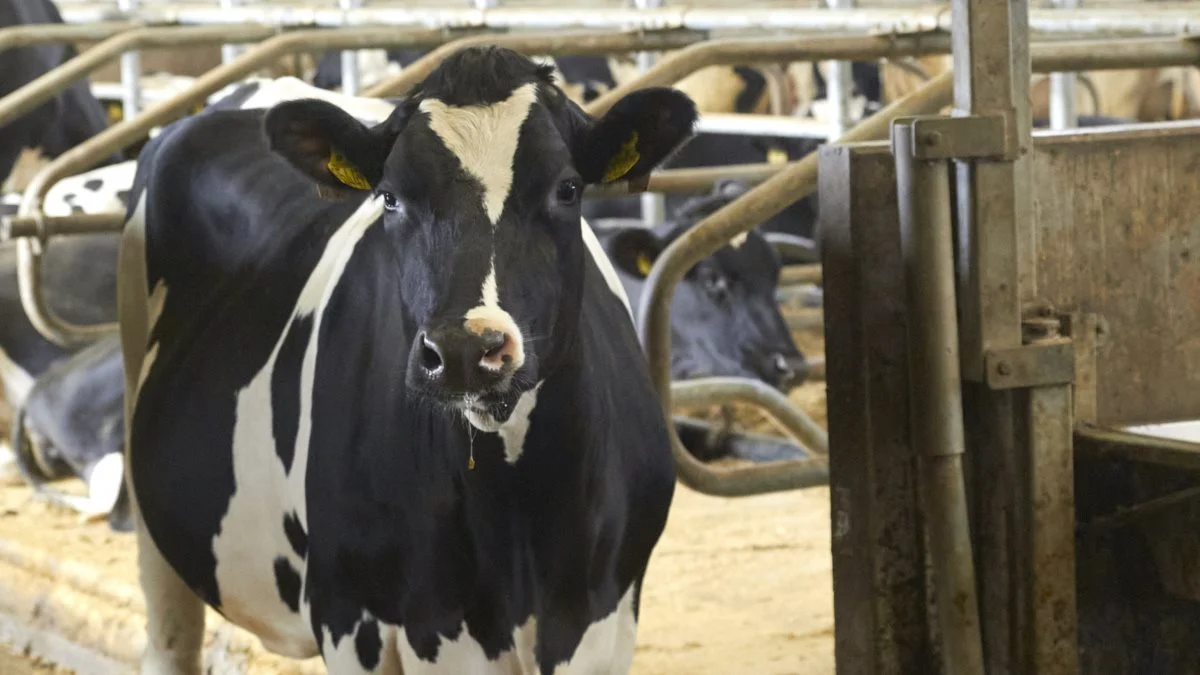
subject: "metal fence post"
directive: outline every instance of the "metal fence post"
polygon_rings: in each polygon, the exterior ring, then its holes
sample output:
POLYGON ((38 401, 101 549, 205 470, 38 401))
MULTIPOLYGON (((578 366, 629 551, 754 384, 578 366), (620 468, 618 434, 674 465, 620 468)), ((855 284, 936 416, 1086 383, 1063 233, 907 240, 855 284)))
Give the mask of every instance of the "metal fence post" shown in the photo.
MULTIPOLYGON (((120 61, 120 76, 123 89, 122 102, 122 115, 124 119, 128 119, 139 114, 141 107, 141 56, 139 51, 132 51, 122 54, 120 61)), ((140 0, 118 0, 118 7, 121 11, 131 13, 137 11, 140 0)))
POLYGON ((936 603, 946 672, 958 675, 983 675, 983 656, 963 465, 965 449, 955 285, 948 163, 943 160, 923 161, 914 158, 913 125, 899 121, 892 127, 892 147, 895 160, 902 249, 907 292, 907 312, 912 418, 912 442, 920 460, 933 577, 936 584, 936 603))
MULTIPOLYGON (((833 137, 842 136, 853 123, 850 108, 853 88, 852 67, 852 61, 830 61, 829 66, 829 76, 826 81, 826 87, 827 99, 832 107, 834 132, 833 137)), ((828 7, 833 10, 852 8, 855 4, 855 0, 827 0, 828 7)))
MULTIPOLYGON (((1066 129, 1078 126, 1078 114, 1076 102, 1077 76, 1074 72, 1054 72, 1049 75, 1049 120, 1051 129, 1066 129)), ((1060 8, 1077 8, 1080 0, 1055 0, 1055 5, 1060 8)), ((1099 114, 1100 110, 1096 110, 1094 114, 1099 114)))
MULTIPOLYGON (((652 227, 663 222, 666 218, 665 207, 665 194, 647 191, 640 196, 641 215, 643 223, 648 227, 652 227)), ((652 67, 657 59, 655 54, 647 51, 637 53, 636 57, 639 73, 644 73, 652 67)), ((634 6, 640 10, 654 9, 662 6, 662 0, 633 0, 634 6)))
MULTIPOLYGON (((340 53, 342 80, 342 91, 346 96, 359 96, 361 77, 357 51, 349 50, 340 53)), ((344 10, 349 10, 362 5, 361 0, 338 0, 339 7, 344 10)))

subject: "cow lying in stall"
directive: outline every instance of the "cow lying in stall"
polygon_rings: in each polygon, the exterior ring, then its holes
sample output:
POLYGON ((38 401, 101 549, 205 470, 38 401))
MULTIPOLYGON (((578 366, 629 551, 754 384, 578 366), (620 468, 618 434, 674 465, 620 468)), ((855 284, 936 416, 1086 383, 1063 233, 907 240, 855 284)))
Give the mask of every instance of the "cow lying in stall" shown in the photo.
MULTIPOLYGON (((757 377, 784 390, 799 383, 804 377, 804 358, 798 351, 774 301, 778 264, 758 233, 752 233, 744 246, 732 247, 693 270, 677 290, 672 321, 676 341, 674 371, 676 379, 709 375, 757 377)), ((120 452, 120 407, 120 381, 112 378, 121 356, 108 341, 70 357, 37 381, 33 394, 9 395, 19 409, 26 396, 31 396, 22 415, 36 444, 20 453, 23 472, 45 497, 91 514, 110 513, 114 495, 109 462, 120 452), (82 477, 90 485, 88 502, 51 491, 41 484, 66 472, 82 477), (85 397, 81 391, 99 392, 85 397)), ((97 313, 81 318, 68 313, 76 322, 114 321, 113 282, 116 253, 115 236, 56 239, 47 258, 46 288, 58 294, 60 303, 79 302, 78 289, 91 289, 85 304, 97 313)), ((606 253, 617 261, 622 284, 633 292, 640 288, 639 268, 705 214, 741 193, 724 186, 712 197, 692 201, 669 223, 653 234, 639 229, 597 229, 606 253), (622 258, 634 250, 643 262, 622 258)), ((51 188, 44 207, 49 215, 110 212, 125 208, 136 162, 130 161, 63 180, 51 188)), ((293 78, 254 81, 216 94, 209 110, 263 108, 288 99, 322 97, 367 119, 384 119, 393 106, 374 99, 357 99, 315 89, 293 78)), ((64 352, 40 337, 26 319, 16 294, 15 263, 0 261, 0 272, 11 276, 0 287, 12 293, 0 298, 0 304, 25 330, 0 342, 0 346, 16 345, 25 381, 42 372, 51 359, 64 358, 64 352), (25 352, 42 349, 41 361, 33 364, 25 352)), ((700 458, 712 459, 731 452, 725 438, 715 438, 681 426, 686 445, 700 458)), ((121 510, 109 519, 119 529, 126 527, 126 514, 121 510)))
POLYGON ((548 71, 510 50, 475 47, 448 57, 383 123, 369 127, 329 103, 303 100, 280 104, 268 112, 234 111, 198 116, 173 125, 149 143, 139 163, 119 280, 127 391, 129 482, 138 515, 139 565, 149 621, 143 673, 200 673, 205 603, 259 636, 266 648, 297 659, 320 655, 330 672, 628 672, 633 656, 641 579, 665 521, 675 484, 667 436, 619 280, 578 211, 584 185, 647 174, 689 134, 697 115, 690 99, 669 89, 631 93, 601 119, 591 120, 553 84, 548 71), (317 189, 346 197, 322 202, 317 189))

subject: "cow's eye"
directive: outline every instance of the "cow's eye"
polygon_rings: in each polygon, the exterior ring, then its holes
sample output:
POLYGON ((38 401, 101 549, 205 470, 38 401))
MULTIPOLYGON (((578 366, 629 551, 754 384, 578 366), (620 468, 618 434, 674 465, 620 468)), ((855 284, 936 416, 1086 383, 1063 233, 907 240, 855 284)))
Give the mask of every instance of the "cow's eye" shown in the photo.
POLYGON ((577 179, 572 178, 560 182, 557 188, 556 194, 556 198, 559 203, 563 205, 572 205, 578 201, 581 193, 581 185, 577 179))
POLYGON ((728 289, 728 282, 723 276, 717 275, 713 275, 706 278, 704 282, 707 291, 712 295, 719 298, 724 296, 728 289))
POLYGON ((397 211, 401 209, 401 204, 396 195, 390 192, 382 192, 383 203, 386 210, 391 211, 397 211))

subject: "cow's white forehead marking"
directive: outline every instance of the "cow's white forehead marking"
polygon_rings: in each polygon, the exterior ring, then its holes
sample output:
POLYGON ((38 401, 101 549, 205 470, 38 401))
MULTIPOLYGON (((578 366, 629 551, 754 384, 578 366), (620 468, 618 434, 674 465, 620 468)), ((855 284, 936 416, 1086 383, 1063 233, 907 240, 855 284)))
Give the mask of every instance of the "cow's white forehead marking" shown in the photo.
POLYGON ((429 125, 447 147, 459 160, 465 171, 481 183, 483 190, 483 205, 493 226, 498 223, 513 182, 513 164, 519 138, 520 129, 537 98, 537 83, 529 83, 515 90, 506 100, 490 105, 455 107, 436 99, 424 99, 418 108, 429 116, 429 125))

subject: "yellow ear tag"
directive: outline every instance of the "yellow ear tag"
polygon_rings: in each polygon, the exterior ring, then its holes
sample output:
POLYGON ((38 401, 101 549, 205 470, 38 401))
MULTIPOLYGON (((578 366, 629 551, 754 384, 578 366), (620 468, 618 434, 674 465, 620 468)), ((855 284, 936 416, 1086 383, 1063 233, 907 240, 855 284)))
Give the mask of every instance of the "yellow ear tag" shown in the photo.
POLYGON ((349 164, 345 157, 336 151, 331 151, 331 156, 327 163, 328 170, 341 182, 347 186, 361 190, 369 190, 371 187, 369 183, 361 173, 349 164))
POLYGON ((621 148, 611 159, 602 182, 608 183, 617 180, 623 176, 636 165, 640 158, 637 148, 639 136, 637 132, 633 131, 628 141, 623 144, 621 148))
POLYGON ((636 262, 637 268, 640 274, 644 277, 648 276, 652 268, 652 260, 645 254, 641 254, 637 257, 636 262))
POLYGON ((789 158, 786 150, 779 148, 771 148, 767 154, 767 164, 778 164, 787 163, 789 158))

